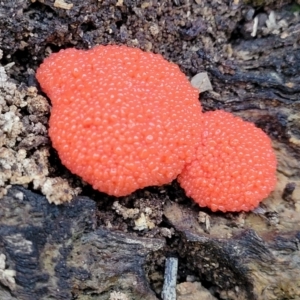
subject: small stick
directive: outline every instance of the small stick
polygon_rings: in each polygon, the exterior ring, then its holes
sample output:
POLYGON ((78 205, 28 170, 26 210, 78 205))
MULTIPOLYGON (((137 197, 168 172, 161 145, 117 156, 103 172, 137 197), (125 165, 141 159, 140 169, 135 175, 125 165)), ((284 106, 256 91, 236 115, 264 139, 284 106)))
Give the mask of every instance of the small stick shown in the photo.
POLYGON ((163 300, 176 300, 176 284, 178 265, 178 259, 173 257, 171 257, 166 259, 165 267, 164 282, 163 286, 162 295, 161 295, 163 300))

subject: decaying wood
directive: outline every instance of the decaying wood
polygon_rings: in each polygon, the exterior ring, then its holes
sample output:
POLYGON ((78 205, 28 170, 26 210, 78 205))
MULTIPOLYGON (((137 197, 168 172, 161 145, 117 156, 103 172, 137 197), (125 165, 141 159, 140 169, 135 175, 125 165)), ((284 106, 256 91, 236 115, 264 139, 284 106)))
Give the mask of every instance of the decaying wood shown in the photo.
MULTIPOLYGON (((55 198, 59 194, 65 196, 80 187, 86 197, 77 197, 69 204, 58 206, 48 204, 44 198, 19 187, 14 187, 0 202, 0 256, 0 279, 0 299, 108 299, 120 293, 130 299, 155 299, 160 294, 163 281, 163 261, 170 253, 179 257, 179 281, 184 282, 191 273, 196 281, 185 286, 201 286, 198 281, 204 281, 220 299, 299 299, 300 265, 300 56, 299 15, 292 6, 282 6, 292 1, 221 1, 217 0, 119 1, 71 0, 67 8, 57 7, 52 0, 34 1, 5 1, 0 7, 0 57, 12 87, 0 93, 7 105, 2 104, 2 113, 8 113, 24 127, 21 134, 15 133, 14 142, 11 135, 4 133, 10 138, 1 149, 1 153, 13 153, 17 160, 4 155, 8 161, 1 161, 1 170, 9 173, 5 178, 4 190, 12 183, 35 185, 40 172, 44 179, 52 180, 51 197, 55 198), (276 189, 255 212, 234 214, 219 214, 194 206, 175 183, 162 193, 153 194, 151 189, 137 192, 124 199, 115 199, 122 210, 133 210, 138 212, 153 211, 152 215, 147 217, 151 226, 138 227, 135 223, 138 219, 125 217, 107 200, 107 196, 96 194, 63 167, 49 144, 46 131, 48 113, 47 102, 34 88, 25 92, 27 86, 38 86, 34 76, 37 67, 47 55, 62 48, 73 47, 86 49, 98 44, 124 44, 159 53, 167 59, 176 63, 190 78, 199 73, 207 73, 213 87, 200 95, 203 110, 225 109, 255 123, 271 136, 278 160, 278 183, 276 189), (138 238, 127 233, 138 229, 146 238, 138 238), (160 259, 146 260, 146 256, 151 253, 160 259), (39 110, 37 104, 43 101, 46 109, 39 110), (30 168, 20 168, 25 159, 30 168), (164 239, 153 238, 162 236, 169 242, 164 248, 164 239), (123 233, 116 233, 115 228, 126 229, 123 233), (163 216, 161 207, 168 200, 163 216), (148 272, 144 271, 143 263, 147 264, 148 272), (96 222, 105 226, 96 228, 96 222), (150 270, 157 271, 152 277, 150 270)), ((0 67, 0 90, 6 81, 4 68, 0 67)), ((192 299, 184 292, 181 299, 192 299)))
POLYGON ((296 299, 300 298, 300 253, 299 249, 300 237, 300 231, 280 232, 274 230, 265 232, 260 235, 252 229, 237 228, 240 220, 233 220, 229 224, 215 218, 218 223, 214 232, 207 233, 204 226, 199 225, 196 213, 192 210, 183 208, 176 204, 170 204, 165 206, 165 215, 172 224, 182 234, 182 240, 179 249, 179 255, 187 259, 187 268, 191 271, 197 272, 202 280, 214 282, 224 299, 296 299))
POLYGON ((96 219, 95 214, 96 209, 95 202, 87 198, 81 197, 74 199, 72 203, 59 206, 49 204, 45 197, 40 196, 20 187, 14 187, 9 192, 0 202, 0 252, 6 256, 6 268, 16 272, 14 279, 15 285, 8 286, 2 281, 0 285, 0 299, 7 299, 37 300, 48 299, 108 299, 111 292, 116 291, 124 292, 128 299, 158 299, 149 287, 144 273, 143 265, 147 254, 163 247, 164 241, 160 239, 137 238, 127 234, 119 233, 99 228, 95 230, 96 219))

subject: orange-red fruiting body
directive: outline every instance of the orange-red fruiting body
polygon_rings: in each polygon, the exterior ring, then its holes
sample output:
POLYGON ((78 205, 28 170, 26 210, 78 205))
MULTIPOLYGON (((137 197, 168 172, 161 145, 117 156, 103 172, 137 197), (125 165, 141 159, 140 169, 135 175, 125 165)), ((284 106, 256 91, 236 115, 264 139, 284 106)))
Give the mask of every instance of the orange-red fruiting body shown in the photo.
POLYGON ((98 46, 88 51, 72 49, 62 50, 46 59, 37 71, 37 79, 51 100, 53 107, 51 112, 49 134, 54 147, 57 151, 63 164, 70 170, 81 177, 95 188, 110 195, 121 196, 129 194, 137 189, 152 185, 161 185, 171 182, 182 170, 185 164, 191 161, 195 153, 195 146, 198 142, 202 127, 202 114, 198 96, 199 92, 193 88, 185 76, 176 65, 167 61, 160 55, 122 46, 98 46))
POLYGON ((231 211, 248 211, 253 209, 258 206, 259 202, 266 198, 275 187, 276 183, 276 158, 269 137, 260 129, 253 124, 242 120, 242 119, 224 111, 216 111, 204 113, 204 130, 202 136, 202 142, 198 148, 197 152, 196 159, 186 166, 178 179, 180 184, 185 190, 187 195, 191 197, 202 207, 208 207, 213 211, 219 210, 224 212, 231 211))

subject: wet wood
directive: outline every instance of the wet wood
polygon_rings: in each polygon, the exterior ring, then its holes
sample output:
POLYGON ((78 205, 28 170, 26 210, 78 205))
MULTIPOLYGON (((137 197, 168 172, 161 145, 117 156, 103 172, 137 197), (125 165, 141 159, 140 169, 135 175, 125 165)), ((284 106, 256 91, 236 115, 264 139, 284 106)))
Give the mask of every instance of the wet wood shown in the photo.
POLYGON ((148 284, 143 267, 146 255, 163 247, 164 241, 160 239, 137 238, 129 234, 115 232, 100 228, 95 231, 95 202, 83 197, 78 197, 69 204, 58 206, 51 204, 43 197, 20 187, 14 187, 9 192, 0 202, 0 252, 6 256, 6 269, 14 270, 16 274, 14 278, 15 285, 5 286, 5 282, 1 282, 0 289, 1 299, 11 299, 15 298, 25 300, 64 299, 108 299, 111 292, 120 290, 130 299, 157 299, 148 284))
POLYGON ((182 238, 179 248, 179 255, 186 258, 188 271, 198 273, 201 279, 205 281, 212 281, 216 284, 218 292, 226 299, 296 299, 300 297, 300 253, 299 249, 300 233, 299 229, 294 231, 282 232, 275 230, 269 230, 258 234, 259 230, 241 228, 241 219, 237 216, 226 221, 221 217, 213 217, 215 223, 214 229, 207 233, 205 225, 200 225, 197 219, 197 214, 192 210, 173 203, 165 206, 165 215, 171 223, 181 234, 182 238))

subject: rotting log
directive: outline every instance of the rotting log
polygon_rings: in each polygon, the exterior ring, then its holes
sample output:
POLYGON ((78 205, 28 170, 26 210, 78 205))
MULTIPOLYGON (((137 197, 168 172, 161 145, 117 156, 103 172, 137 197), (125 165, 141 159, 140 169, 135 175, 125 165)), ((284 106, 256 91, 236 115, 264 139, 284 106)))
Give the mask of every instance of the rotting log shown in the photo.
POLYGON ((163 247, 164 241, 160 239, 137 238, 128 234, 119 233, 99 228, 95 230, 96 219, 95 214, 96 209, 95 202, 85 197, 77 197, 70 203, 58 206, 48 203, 45 197, 31 192, 21 187, 14 187, 0 201, 0 252, 6 256, 5 269, 15 271, 15 276, 12 276, 9 286, 2 281, 0 285, 0 299, 7 299, 37 300, 50 299, 109 299, 110 292, 117 291, 122 292, 130 299, 157 299, 148 284, 144 273, 143 266, 146 255, 163 247))
POLYGON ((199 224, 196 212, 173 203, 165 206, 165 216, 181 235, 181 240, 178 250, 179 255, 185 263, 188 272, 198 273, 200 279, 206 282, 212 282, 223 299, 296 299, 300 298, 300 253, 299 249, 300 237, 300 230, 287 232, 267 231, 260 235, 252 229, 240 228, 238 219, 229 221, 225 224, 223 220, 215 218, 214 230, 207 234, 207 227, 199 224))
MULTIPOLYGON (((116 233, 103 228, 95 229, 95 203, 87 198, 79 196, 69 204, 57 206, 48 203, 45 198, 20 187, 13 187, 0 202, 1 219, 0 223, 1 253, 6 256, 6 269, 15 271, 15 283, 8 286, 1 284, 0 289, 1 299, 61 299, 99 299, 107 299, 111 291, 120 291, 134 299, 157 299, 149 287, 143 268, 146 255, 163 248, 165 242, 161 239, 139 238, 123 233, 116 233)), ((167 219, 181 235, 181 240, 177 250, 180 258, 185 261, 186 269, 198 273, 200 278, 213 283, 224 298, 241 299, 289 299, 300 297, 300 254, 299 249, 300 231, 292 231, 284 233, 276 232, 258 235, 254 230, 239 228, 238 223, 242 220, 234 218, 224 223, 221 231, 220 224, 225 221, 219 215, 218 226, 201 226, 198 221, 196 212, 173 203, 166 205, 164 213, 167 219)))
MULTIPOLYGON (((264 14, 267 18, 271 9, 276 9, 277 20, 286 20, 288 26, 277 33, 263 33, 267 28, 258 28, 258 36, 254 37, 243 33, 247 23, 245 13, 253 7, 232 7, 232 3, 243 1, 186 1, 165 1, 163 6, 157 1, 118 1, 119 5, 110 5, 108 1, 86 1, 74 0, 72 9, 63 9, 54 6, 53 1, 21 1, 6 1, 1 8, 0 41, 5 63, 16 63, 7 70, 13 78, 30 86, 35 85, 34 70, 49 52, 68 47, 88 48, 96 44, 121 43, 160 53, 166 58, 178 64, 189 77, 205 70, 211 79, 213 91, 200 94, 204 110, 225 109, 259 125, 271 136, 278 159, 278 186, 270 198, 263 202, 260 213, 215 214, 201 209, 201 219, 198 207, 186 208, 187 199, 179 196, 179 207, 175 204, 165 208, 165 217, 180 235, 179 247, 170 249, 180 255, 179 266, 199 275, 200 279, 208 283, 225 299, 299 299, 299 286, 300 176, 300 89, 299 21, 283 7, 259 8, 254 14, 264 14)), ((128 285, 133 296, 136 292, 142 298, 155 297, 143 278, 137 286, 131 285, 143 273, 141 265, 147 251, 154 251, 164 244, 158 240, 133 238, 135 248, 129 248, 127 234, 119 234, 100 229, 95 231, 94 202, 82 197, 67 205, 56 207, 43 200, 23 206, 24 200, 18 200, 19 188, 12 190, 8 196, 1 201, 1 252, 6 255, 6 269, 16 271, 16 288, 12 292, 1 284, 0 299, 12 299, 13 295, 19 299, 33 299, 32 294, 42 300, 47 294, 56 299, 71 299, 73 295, 80 299, 108 299, 109 290, 116 287, 124 291, 128 285), (119 265, 110 254, 122 246, 132 250, 143 249, 140 260, 135 261, 136 265, 128 264, 131 268, 118 270, 119 265), (9 248, 5 238, 10 232, 25 243, 14 243, 23 247, 15 254, 15 248, 9 248), (83 264, 89 248, 104 255, 91 255, 97 262, 83 264), (104 270, 109 274, 109 280, 98 286, 98 273, 104 270), (32 247, 34 256, 26 255, 26 245, 32 247), (108 254, 101 246, 106 243, 109 250, 108 254), (83 242, 85 246, 78 254, 75 250, 81 247, 83 242), (140 271, 130 273, 132 269, 140 271)), ((73 179, 69 174, 64 178, 73 179)), ((126 263, 131 256, 126 256, 126 263)), ((291 1, 275 1, 282 3, 291 1)))

